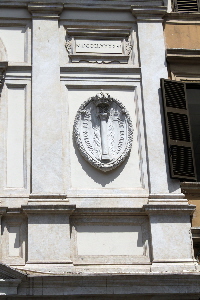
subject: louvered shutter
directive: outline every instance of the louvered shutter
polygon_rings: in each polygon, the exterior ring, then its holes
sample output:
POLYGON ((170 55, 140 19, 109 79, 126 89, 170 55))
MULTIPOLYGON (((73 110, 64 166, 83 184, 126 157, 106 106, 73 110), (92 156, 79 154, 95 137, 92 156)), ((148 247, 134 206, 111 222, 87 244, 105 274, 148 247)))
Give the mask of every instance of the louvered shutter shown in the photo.
POLYGON ((166 130, 168 142, 169 156, 171 175, 172 178, 177 178, 187 180, 191 180, 196 181, 196 173, 194 159, 192 140, 190 129, 189 121, 189 117, 187 105, 186 94, 186 88, 185 83, 163 79, 161 79, 162 92, 163 96, 163 100, 165 115, 166 130))
POLYGON ((179 12, 188 13, 198 12, 199 8, 199 0, 174 0, 174 10, 179 12))

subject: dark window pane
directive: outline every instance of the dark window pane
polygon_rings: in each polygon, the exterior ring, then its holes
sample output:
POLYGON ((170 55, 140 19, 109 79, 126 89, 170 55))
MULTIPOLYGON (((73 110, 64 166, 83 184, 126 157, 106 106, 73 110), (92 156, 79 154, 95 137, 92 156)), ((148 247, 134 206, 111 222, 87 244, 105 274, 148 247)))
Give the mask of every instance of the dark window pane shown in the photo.
POLYGON ((194 154, 196 167, 197 173, 197 180, 200 181, 200 85, 198 84, 188 84, 186 85, 187 89, 187 93, 188 107, 190 119, 191 131, 193 143, 194 154))

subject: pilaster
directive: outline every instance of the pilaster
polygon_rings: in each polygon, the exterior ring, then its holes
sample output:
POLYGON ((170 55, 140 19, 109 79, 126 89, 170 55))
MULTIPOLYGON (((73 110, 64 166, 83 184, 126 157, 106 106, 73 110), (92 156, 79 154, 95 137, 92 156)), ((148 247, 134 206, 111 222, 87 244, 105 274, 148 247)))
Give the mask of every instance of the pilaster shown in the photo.
POLYGON ((75 209, 75 205, 27 205, 22 207, 23 211, 27 214, 28 218, 28 257, 27 266, 31 264, 31 269, 45 269, 51 266, 50 268, 60 268, 67 265, 69 267, 72 262, 70 258, 70 232, 69 217, 75 209))
POLYGON ((191 271, 195 271, 197 263, 193 255, 191 229, 190 217, 193 213, 195 209, 195 205, 189 205, 181 204, 177 205, 171 204, 153 204, 155 205, 150 204, 148 205, 144 205, 144 209, 149 216, 151 235, 152 249, 152 265, 151 272, 174 272, 191 271))
POLYGON ((63 170, 62 127, 62 106, 60 92, 60 77, 59 54, 59 38, 58 23, 59 15, 62 11, 62 4, 40 3, 32 3, 27 7, 32 14, 32 194, 63 194, 63 170))
MULTIPOLYGON (((168 78, 168 74, 165 56, 165 49, 163 28, 162 24, 163 20, 163 16, 166 12, 167 8, 161 4, 155 6, 152 2, 152 5, 148 3, 147 5, 132 5, 132 14, 137 18, 138 38, 140 53, 140 59, 142 78, 143 101, 144 109, 144 118, 146 134, 147 156, 149 175, 149 180, 150 194, 168 194, 172 193, 180 194, 180 184, 178 180, 171 179, 169 173, 167 148, 166 147, 166 139, 164 129, 164 118, 162 106, 162 102, 160 88, 160 78, 168 78)), ((174 196, 174 201, 176 201, 176 196, 174 196)))

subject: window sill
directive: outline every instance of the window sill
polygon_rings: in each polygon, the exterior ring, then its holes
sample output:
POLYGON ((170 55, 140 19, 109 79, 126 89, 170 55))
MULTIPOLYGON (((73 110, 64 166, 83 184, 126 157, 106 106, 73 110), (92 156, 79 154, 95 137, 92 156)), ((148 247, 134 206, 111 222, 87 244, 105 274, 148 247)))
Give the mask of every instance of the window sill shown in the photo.
POLYGON ((182 193, 187 194, 195 194, 195 195, 199 194, 200 197, 200 182, 182 182, 181 185, 181 189, 182 193))

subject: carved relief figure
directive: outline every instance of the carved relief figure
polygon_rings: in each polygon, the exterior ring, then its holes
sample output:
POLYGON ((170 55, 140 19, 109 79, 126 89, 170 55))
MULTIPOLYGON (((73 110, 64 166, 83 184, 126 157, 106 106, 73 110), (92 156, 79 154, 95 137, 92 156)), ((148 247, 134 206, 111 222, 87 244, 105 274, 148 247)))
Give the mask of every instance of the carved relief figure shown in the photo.
POLYGON ((128 113, 122 103, 106 94, 100 93, 84 102, 81 106, 77 113, 74 124, 74 137, 77 145, 83 157, 91 164, 95 167, 105 172, 116 168, 124 160, 131 150, 133 134, 132 123, 128 113))

